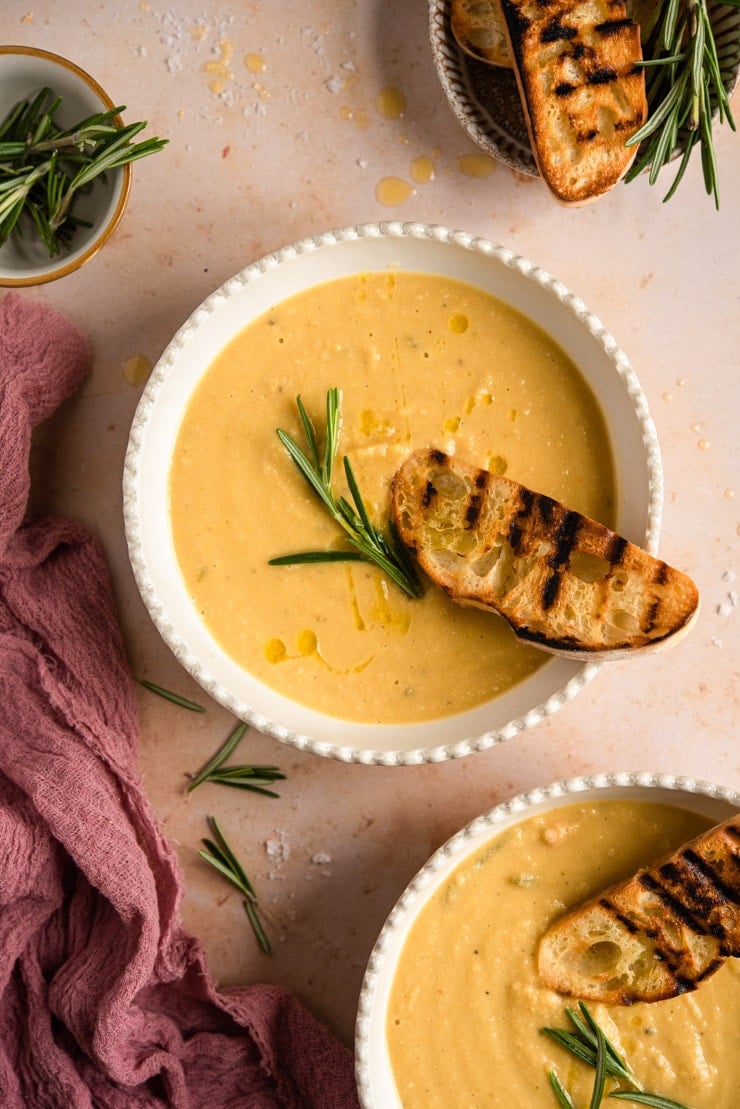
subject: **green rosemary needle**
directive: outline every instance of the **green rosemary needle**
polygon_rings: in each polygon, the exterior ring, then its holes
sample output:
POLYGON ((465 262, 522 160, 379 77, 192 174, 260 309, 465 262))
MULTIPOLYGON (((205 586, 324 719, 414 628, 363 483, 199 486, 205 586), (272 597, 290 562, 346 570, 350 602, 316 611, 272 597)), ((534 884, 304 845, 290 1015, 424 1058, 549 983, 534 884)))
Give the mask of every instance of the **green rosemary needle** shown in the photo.
MULTIPOLYGON (((721 72, 707 0, 668 0, 657 7, 655 16, 647 27, 643 47, 648 113, 647 121, 627 142, 628 146, 641 145, 637 157, 624 180, 629 182, 648 168, 650 185, 655 184, 661 170, 683 145, 683 152, 675 177, 663 201, 669 200, 674 194, 686 170, 695 147, 699 146, 706 193, 714 197, 715 207, 719 208, 718 176, 712 129, 712 117, 715 110, 720 123, 726 122, 734 132, 735 126, 721 72)), ((729 6, 740 7, 740 0, 724 0, 729 6)))
POLYGON ((202 706, 178 694, 168 690, 152 682, 142 678, 137 678, 138 683, 148 690, 173 703, 194 712, 202 713, 206 711, 202 706))
POLYGON ((202 840, 205 850, 201 849, 198 853, 201 858, 207 862, 242 893, 244 900, 243 904, 259 946, 265 954, 272 954, 271 947, 259 915, 259 903, 253 886, 225 838, 215 818, 211 815, 208 820, 214 839, 206 838, 202 840))
POLYGON ((563 1109, 576 1109, 575 1103, 569 1093, 562 1085, 554 1069, 551 1069, 547 1071, 549 1081, 559 1105, 563 1109))
POLYGON ((638 1091, 614 1091, 609 1094, 610 1098, 649 1106, 653 1109, 688 1109, 685 1105, 674 1100, 658 1095, 646 1092, 638 1091))
POLYGON ((278 429, 277 435, 299 471, 337 524, 343 529, 346 539, 354 549, 349 551, 306 551, 270 559, 268 564, 280 566, 323 562, 364 561, 377 565, 398 588, 412 598, 421 597, 421 586, 413 563, 391 524, 387 536, 372 524, 362 497, 349 459, 345 456, 343 460, 344 473, 353 503, 342 497, 336 498, 331 488, 341 423, 341 391, 335 387, 327 391, 326 410, 326 427, 323 444, 320 449, 314 427, 299 395, 296 401, 308 449, 308 454, 283 429, 278 429))
POLYGON ((147 124, 142 121, 118 128, 114 118, 125 110, 124 105, 92 115, 69 129, 61 129, 54 121, 63 99, 46 86, 33 99, 17 102, 0 125, 0 246, 13 235, 22 237, 27 229, 35 229, 52 258, 70 244, 76 228, 87 224, 72 211, 78 196, 89 191, 94 182, 110 171, 161 150, 168 141, 154 138, 137 143, 131 141, 147 124))
POLYGON ((247 724, 241 721, 232 731, 222 745, 198 773, 193 775, 187 789, 188 794, 204 782, 209 782, 259 793, 267 796, 278 797, 278 793, 264 787, 286 777, 277 766, 267 765, 233 765, 228 767, 223 765, 239 744, 247 729, 247 724))

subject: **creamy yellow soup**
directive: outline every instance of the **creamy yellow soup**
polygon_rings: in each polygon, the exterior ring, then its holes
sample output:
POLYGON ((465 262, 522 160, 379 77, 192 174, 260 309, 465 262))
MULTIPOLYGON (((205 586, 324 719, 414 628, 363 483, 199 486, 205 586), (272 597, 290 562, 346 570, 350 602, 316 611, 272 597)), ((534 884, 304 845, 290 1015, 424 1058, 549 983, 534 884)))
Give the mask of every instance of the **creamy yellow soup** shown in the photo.
POLYGON ((406 597, 374 567, 355 562, 286 567, 268 566, 269 559, 300 550, 342 548, 341 533, 300 476, 275 433, 281 427, 305 446, 294 398, 300 394, 320 437, 323 433, 327 389, 342 389, 342 425, 334 489, 347 495, 341 458, 348 455, 375 526, 388 522, 390 477, 412 449, 432 445, 531 486, 607 524, 612 522, 615 496, 612 457, 602 412, 579 371, 558 345, 521 314, 477 288, 436 275, 384 271, 341 278, 290 297, 245 327, 209 366, 187 409, 177 441, 170 476, 171 521, 177 556, 192 600, 215 638, 242 667, 274 689, 306 705, 342 719, 376 723, 420 722, 467 710, 511 688, 543 664, 546 654, 518 642, 501 618, 455 605, 433 587, 419 601, 406 597))
MULTIPOLYGON (((404 1109, 471 1109, 478 1106, 518 1109, 552 1109, 557 1105, 546 1073, 552 1067, 579 1107, 589 1105, 595 1072, 541 1032, 541 1027, 571 1028, 564 1006, 577 1007, 541 985, 535 965, 538 939, 551 920, 606 886, 657 860, 707 827, 706 819, 673 807, 633 801, 602 801, 569 806, 528 820, 491 841, 453 872, 422 910, 405 943, 393 983, 387 1021, 387 1038, 395 1080, 404 1109)), ((625 1058, 644 1089, 679 1101, 692 1109, 736 1109, 740 1095, 740 960, 730 960, 695 992, 657 1003, 622 1006, 588 1005, 609 1040, 625 1058)), ((609 1078, 606 1091, 618 1088, 609 1078)), ((607 1099, 603 1105, 625 1104, 607 1099)))

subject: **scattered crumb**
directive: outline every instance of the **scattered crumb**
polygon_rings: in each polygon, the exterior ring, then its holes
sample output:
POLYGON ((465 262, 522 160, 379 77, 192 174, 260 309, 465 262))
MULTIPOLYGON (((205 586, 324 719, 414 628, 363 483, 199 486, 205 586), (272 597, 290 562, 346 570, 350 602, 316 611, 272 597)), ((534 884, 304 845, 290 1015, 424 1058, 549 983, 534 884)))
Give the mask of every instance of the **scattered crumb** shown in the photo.
POLYGON ((264 845, 266 853, 271 860, 278 863, 287 861, 290 857, 291 852, 286 833, 282 831, 278 831, 277 838, 271 838, 264 841, 264 845))

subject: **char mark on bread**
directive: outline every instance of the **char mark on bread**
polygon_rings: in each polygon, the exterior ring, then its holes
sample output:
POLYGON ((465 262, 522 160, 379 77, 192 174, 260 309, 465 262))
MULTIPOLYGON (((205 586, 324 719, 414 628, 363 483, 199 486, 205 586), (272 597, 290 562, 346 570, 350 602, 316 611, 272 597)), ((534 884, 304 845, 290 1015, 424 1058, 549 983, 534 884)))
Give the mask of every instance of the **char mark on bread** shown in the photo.
POLYGON ((612 568, 619 566, 624 558, 628 544, 626 539, 620 535, 614 534, 608 546, 606 557, 612 568))
POLYGON ((436 492, 434 485, 430 480, 425 485, 422 497, 422 504, 425 509, 428 509, 431 505, 436 492))
POLYGON ((562 23, 558 17, 554 17, 543 29, 539 40, 544 44, 554 43, 563 40, 570 40, 576 38, 578 34, 577 28, 562 23))
POLYGON ((587 83, 593 85, 608 84, 617 80, 618 76, 617 71, 608 67, 602 67, 587 74, 587 83))
POLYGON ((631 28, 633 25, 633 20, 628 17, 624 17, 605 21, 595 25, 595 30, 600 34, 606 37, 619 34, 626 28, 631 28))

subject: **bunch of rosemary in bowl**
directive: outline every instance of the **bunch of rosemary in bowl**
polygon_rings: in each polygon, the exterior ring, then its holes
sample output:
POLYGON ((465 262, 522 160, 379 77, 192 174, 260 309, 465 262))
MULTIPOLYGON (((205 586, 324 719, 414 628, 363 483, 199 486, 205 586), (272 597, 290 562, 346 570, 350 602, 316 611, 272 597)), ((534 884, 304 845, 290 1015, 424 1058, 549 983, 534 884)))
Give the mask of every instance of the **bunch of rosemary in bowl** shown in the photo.
POLYGON ((725 124, 736 131, 729 100, 737 78, 740 61, 740 38, 735 17, 728 20, 722 16, 721 9, 740 9, 740 0, 723 0, 722 5, 710 4, 708 0, 669 0, 656 5, 652 16, 643 29, 643 51, 649 112, 646 124, 628 141, 627 146, 639 146, 638 154, 624 181, 629 182, 643 172, 648 172, 651 185, 656 183, 661 170, 670 161, 679 160, 678 168, 664 201, 673 196, 684 175, 695 148, 699 150, 705 188, 719 209, 719 189, 713 130, 714 124, 725 124))
POLYGON ((167 141, 156 138, 133 142, 146 123, 122 124, 121 111, 89 75, 64 58, 46 52, 22 47, 0 47, 0 70, 3 93, 0 103, 0 286, 31 285, 55 279, 81 266, 107 241, 123 215, 131 186, 131 162, 161 150, 167 141))

